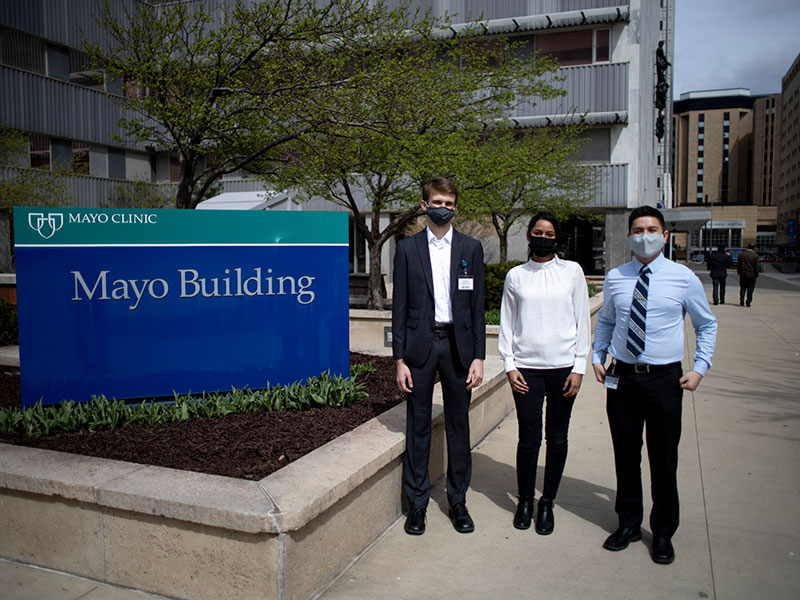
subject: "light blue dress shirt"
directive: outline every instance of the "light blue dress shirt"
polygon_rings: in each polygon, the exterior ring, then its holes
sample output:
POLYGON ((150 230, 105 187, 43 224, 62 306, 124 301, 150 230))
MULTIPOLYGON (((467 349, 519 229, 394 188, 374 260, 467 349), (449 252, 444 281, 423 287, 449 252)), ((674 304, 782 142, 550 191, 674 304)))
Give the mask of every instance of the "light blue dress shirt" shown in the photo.
POLYGON ((637 359, 626 348, 630 308, 634 289, 643 263, 636 259, 610 271, 605 280, 603 288, 604 302, 598 316, 593 346, 592 364, 604 364, 608 353, 621 362, 657 365, 682 361, 684 354, 684 317, 688 312, 696 333, 697 343, 692 370, 703 376, 710 366, 716 340, 717 322, 711 311, 701 282, 690 269, 665 258, 662 254, 649 263, 650 271, 647 304, 645 350, 637 359))

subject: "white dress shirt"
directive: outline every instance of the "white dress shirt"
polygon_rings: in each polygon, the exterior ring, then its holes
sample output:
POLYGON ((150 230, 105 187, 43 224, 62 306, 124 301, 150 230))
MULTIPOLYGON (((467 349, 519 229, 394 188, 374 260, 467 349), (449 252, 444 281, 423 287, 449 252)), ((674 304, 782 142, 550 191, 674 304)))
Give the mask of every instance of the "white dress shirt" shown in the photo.
POLYGON ((550 369, 571 367, 573 373, 584 374, 590 349, 590 316, 587 284, 581 267, 576 262, 563 260, 555 256, 552 260, 542 263, 531 260, 510 270, 505 279, 501 310, 498 345, 506 372, 522 368, 533 369, 550 369))
POLYGON ((437 239, 430 229, 426 228, 428 241, 433 283, 435 307, 435 320, 436 324, 445 323, 453 323, 450 293, 451 283, 451 275, 450 271, 453 230, 452 225, 441 239, 437 239))

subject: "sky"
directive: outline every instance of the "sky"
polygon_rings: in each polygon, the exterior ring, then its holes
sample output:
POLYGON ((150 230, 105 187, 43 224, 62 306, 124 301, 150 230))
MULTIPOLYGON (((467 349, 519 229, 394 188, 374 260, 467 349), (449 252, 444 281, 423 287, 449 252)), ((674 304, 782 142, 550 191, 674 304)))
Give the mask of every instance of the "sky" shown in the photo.
POLYGON ((749 88, 753 95, 780 92, 782 78, 800 52, 800 0, 675 0, 675 29, 672 96, 677 100, 682 92, 731 88, 749 88))

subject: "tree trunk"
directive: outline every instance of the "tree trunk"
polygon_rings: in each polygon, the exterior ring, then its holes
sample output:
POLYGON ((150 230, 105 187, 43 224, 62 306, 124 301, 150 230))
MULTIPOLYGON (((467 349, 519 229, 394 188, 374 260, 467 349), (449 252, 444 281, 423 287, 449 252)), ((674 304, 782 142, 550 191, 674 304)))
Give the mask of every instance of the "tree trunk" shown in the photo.
POLYGON ((176 208, 181 209, 187 209, 192 208, 192 180, 194 175, 195 165, 195 160, 194 158, 181 155, 180 160, 180 178, 178 184, 178 188, 176 196, 176 208))
POLYGON ((380 211, 375 209, 373 205, 373 211, 371 217, 371 239, 368 238, 369 254, 369 282, 367 306, 368 309, 383 310, 383 300, 381 294, 381 257, 383 244, 388 238, 380 233, 380 211))
POLYGON ((377 242, 369 247, 369 284, 367 304, 367 309, 383 310, 383 299, 381 293, 381 258, 383 242, 377 242))
POLYGON ((499 262, 503 263, 507 262, 508 258, 507 259, 508 236, 507 231, 498 232, 499 248, 499 262))

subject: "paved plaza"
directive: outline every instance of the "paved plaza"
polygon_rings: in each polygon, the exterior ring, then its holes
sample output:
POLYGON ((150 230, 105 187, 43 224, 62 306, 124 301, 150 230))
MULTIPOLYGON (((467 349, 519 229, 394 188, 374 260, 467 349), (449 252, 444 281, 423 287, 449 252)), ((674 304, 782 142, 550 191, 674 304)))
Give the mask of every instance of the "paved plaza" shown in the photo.
MULTIPOLYGON (((739 307, 737 276, 729 276, 728 304, 712 307, 720 322, 714 365, 695 393, 685 393, 679 474, 683 521, 675 537, 676 562, 666 567, 652 563, 649 553, 651 538, 646 522, 643 540, 616 554, 602 549, 603 540, 616 526, 613 460, 602 386, 587 376, 574 410, 570 434, 570 453, 555 509, 556 529, 549 537, 514 529, 511 522, 516 501, 514 463, 517 424, 513 412, 475 448, 472 486, 467 501, 477 527, 472 535, 457 534, 450 525, 442 481, 436 486, 428 513, 428 529, 422 537, 406 536, 401 518, 360 556, 322 596, 323 600, 452 598, 460 600, 493 598, 594 599, 706 598, 721 599, 793 599, 800 596, 800 276, 766 272, 759 280, 752 308, 739 307)), ((158 598, 153 596, 24 565, 0 560, 0 597, 10 600, 58 599, 107 600, 158 598)), ((710 282, 705 271, 697 271, 709 291, 710 282)), ((690 334, 686 346, 694 347, 690 334)))

